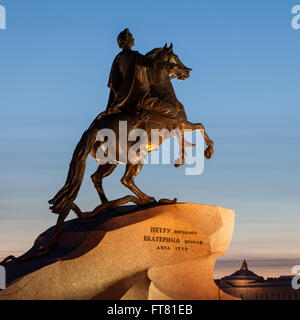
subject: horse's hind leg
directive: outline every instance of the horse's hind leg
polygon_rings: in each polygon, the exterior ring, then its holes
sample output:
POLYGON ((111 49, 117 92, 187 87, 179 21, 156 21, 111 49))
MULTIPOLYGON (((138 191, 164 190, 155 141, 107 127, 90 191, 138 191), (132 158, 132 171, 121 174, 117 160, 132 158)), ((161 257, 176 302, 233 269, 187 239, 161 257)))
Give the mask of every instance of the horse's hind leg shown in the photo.
POLYGON ((138 175, 141 170, 143 166, 143 164, 139 164, 135 165, 131 164, 127 164, 125 173, 121 180, 121 183, 128 188, 134 193, 135 193, 140 200, 144 203, 154 202, 156 198, 150 197, 144 193, 136 186, 134 182, 134 178, 138 175))
POLYGON ((100 165, 99 165, 97 170, 96 171, 91 177, 93 184, 96 189, 102 203, 107 203, 108 201, 103 189, 102 182, 103 178, 109 176, 113 171, 116 168, 117 164, 112 164, 106 163, 108 164, 100 165))

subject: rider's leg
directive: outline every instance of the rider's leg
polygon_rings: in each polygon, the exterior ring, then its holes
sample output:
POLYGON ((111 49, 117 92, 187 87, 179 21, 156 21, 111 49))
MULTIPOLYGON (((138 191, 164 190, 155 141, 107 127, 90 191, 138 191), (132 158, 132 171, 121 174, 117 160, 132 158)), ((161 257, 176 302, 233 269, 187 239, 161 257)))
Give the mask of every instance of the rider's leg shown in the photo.
POLYGON ((144 193, 136 186, 134 182, 134 178, 138 175, 141 170, 143 166, 143 164, 139 164, 135 165, 131 164, 127 164, 125 173, 121 180, 121 183, 128 188, 134 193, 144 202, 152 202, 156 200, 152 197, 150 197, 144 193))
POLYGON ((91 177, 91 178, 99 196, 102 203, 104 203, 108 202, 107 196, 106 198, 103 188, 102 183, 103 178, 109 176, 113 171, 116 168, 117 164, 112 164, 106 163, 108 164, 100 165, 99 165, 97 170, 96 171, 91 177))
POLYGON ((176 103, 172 103, 171 101, 166 101, 158 97, 153 97, 149 96, 144 98, 142 107, 144 110, 157 112, 161 115, 172 119, 176 119, 178 112, 176 103))

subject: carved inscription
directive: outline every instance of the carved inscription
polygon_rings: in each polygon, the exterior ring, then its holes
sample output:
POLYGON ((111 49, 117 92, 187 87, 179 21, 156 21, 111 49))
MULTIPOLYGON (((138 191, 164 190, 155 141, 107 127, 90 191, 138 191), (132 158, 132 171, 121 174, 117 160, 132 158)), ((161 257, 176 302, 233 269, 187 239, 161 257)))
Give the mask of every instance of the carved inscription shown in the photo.
POLYGON ((173 229, 169 227, 155 226, 151 226, 148 234, 144 235, 143 241, 153 243, 157 250, 162 250, 169 251, 173 250, 178 251, 187 252, 194 246, 199 246, 203 244, 203 241, 199 237, 198 232, 190 230, 183 230, 173 229))

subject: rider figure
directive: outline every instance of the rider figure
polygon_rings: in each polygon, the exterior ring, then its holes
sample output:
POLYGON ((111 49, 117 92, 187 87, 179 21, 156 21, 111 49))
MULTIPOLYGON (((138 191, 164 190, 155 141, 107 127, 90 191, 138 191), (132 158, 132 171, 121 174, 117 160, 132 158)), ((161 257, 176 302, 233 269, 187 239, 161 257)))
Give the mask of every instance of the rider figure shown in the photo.
POLYGON ((118 35, 117 41, 119 46, 122 50, 116 57, 113 62, 108 83, 108 87, 110 88, 110 93, 106 111, 105 114, 115 113, 125 109, 128 111, 147 110, 153 110, 169 117, 176 117, 174 110, 167 102, 161 100, 157 97, 152 97, 149 88, 150 88, 146 68, 165 69, 171 69, 178 65, 168 62, 161 61, 157 59, 152 59, 131 49, 134 44, 134 38, 127 28, 118 35))

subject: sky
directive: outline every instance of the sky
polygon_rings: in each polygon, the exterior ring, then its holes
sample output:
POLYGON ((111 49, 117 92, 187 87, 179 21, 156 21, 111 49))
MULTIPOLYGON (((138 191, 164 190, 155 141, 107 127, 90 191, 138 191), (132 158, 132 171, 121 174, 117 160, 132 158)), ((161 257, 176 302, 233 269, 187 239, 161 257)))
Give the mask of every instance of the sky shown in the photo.
MULTIPOLYGON (((27 0, 0 0, 0 4, 6 7, 7 29, 0 32, 0 258, 12 252, 18 254, 28 249, 39 234, 56 222, 56 216, 49 211, 47 202, 64 183, 72 153, 81 135, 98 113, 105 109, 108 97, 107 82, 112 61, 119 51, 116 40, 118 33, 128 27, 135 37, 135 49, 144 54, 154 48, 173 43, 173 50, 185 65, 193 69, 189 78, 183 81, 172 80, 178 99, 184 104, 189 121, 203 123, 209 135, 215 142, 215 153, 213 158, 205 163, 204 173, 196 176, 186 176, 184 167, 176 169, 171 165, 145 166, 136 180, 137 185, 148 194, 160 198, 177 196, 179 201, 211 204, 233 209, 236 213, 234 234, 228 252, 217 261, 215 272, 216 277, 236 271, 244 258, 248 259, 249 267, 261 275, 272 276, 289 273, 294 264, 300 264, 300 214, 299 204, 300 182, 300 124, 299 70, 300 31, 291 28, 292 8, 298 1, 281 0, 277 1, 260 0, 144 1, 53 0, 49 1, 27 0)), ((84 182, 76 202, 84 210, 93 209, 99 202, 89 177, 96 169, 96 163, 89 159, 84 182)), ((119 181, 125 168, 120 166, 104 183, 105 192, 113 199, 128 193, 119 181)))

